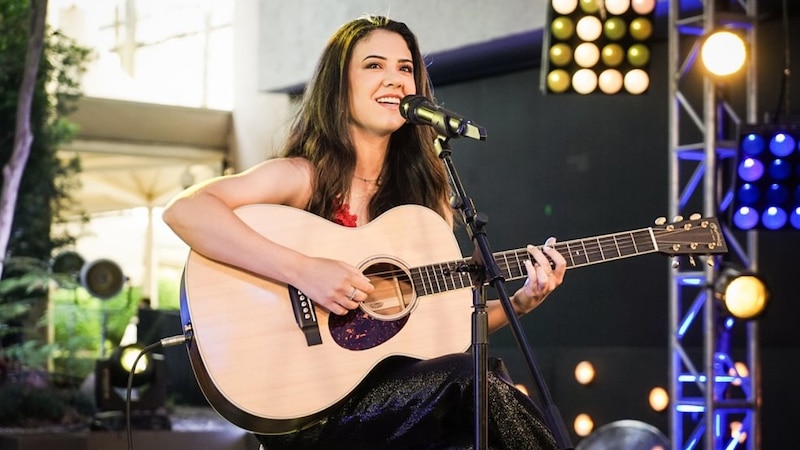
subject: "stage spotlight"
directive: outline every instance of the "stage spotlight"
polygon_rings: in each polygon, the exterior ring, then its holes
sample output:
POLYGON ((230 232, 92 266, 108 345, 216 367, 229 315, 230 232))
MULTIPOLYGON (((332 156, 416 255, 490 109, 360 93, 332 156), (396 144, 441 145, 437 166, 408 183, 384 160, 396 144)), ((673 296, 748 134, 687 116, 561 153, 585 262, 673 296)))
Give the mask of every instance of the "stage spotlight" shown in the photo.
POLYGON ((744 66, 747 53, 746 47, 743 38, 734 32, 728 31, 718 31, 709 35, 705 38, 701 47, 701 60, 705 69, 713 75, 722 77, 730 75, 737 72, 744 66))
POLYGON ((767 305, 769 296, 768 290, 763 280, 752 272, 738 269, 729 266, 722 269, 719 273, 714 283, 715 297, 721 301, 731 315, 739 319, 748 320, 756 318, 763 313, 767 305))
POLYGON ((615 94, 623 92, 635 95, 643 94, 649 89, 650 79, 648 71, 651 55, 647 44, 652 35, 656 0, 550 0, 547 12, 547 30, 544 42, 541 79, 543 93, 568 93, 589 94, 594 93, 615 94))
POLYGON ((164 406, 166 395, 166 375, 163 356, 159 354, 146 354, 141 357, 134 369, 133 364, 143 347, 136 344, 132 344, 115 349, 110 358, 96 361, 95 380, 95 397, 98 409, 102 411, 124 411, 126 404, 128 381, 133 370, 130 410, 147 411, 153 411, 164 406))
POLYGON ((771 125, 748 127, 740 135, 736 161, 733 200, 730 210, 732 223, 735 228, 742 230, 800 230, 800 144, 800 128, 795 125, 771 125))

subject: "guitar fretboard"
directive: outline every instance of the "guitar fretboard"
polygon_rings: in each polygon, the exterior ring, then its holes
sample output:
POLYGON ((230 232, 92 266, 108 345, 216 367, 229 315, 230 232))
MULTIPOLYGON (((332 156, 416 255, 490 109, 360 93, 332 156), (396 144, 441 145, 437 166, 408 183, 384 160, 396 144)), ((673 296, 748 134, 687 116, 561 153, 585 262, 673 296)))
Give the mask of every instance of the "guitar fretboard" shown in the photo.
MULTIPOLYGON (((553 246, 566 258, 567 268, 580 267, 658 251, 652 227, 643 229, 557 243, 553 246)), ((470 257, 459 260, 423 266, 411 269, 411 280, 418 295, 428 295, 473 286, 471 272, 479 269, 470 257)), ((532 258, 525 248, 494 253, 493 256, 505 280, 515 280, 527 276, 524 261, 532 258)))

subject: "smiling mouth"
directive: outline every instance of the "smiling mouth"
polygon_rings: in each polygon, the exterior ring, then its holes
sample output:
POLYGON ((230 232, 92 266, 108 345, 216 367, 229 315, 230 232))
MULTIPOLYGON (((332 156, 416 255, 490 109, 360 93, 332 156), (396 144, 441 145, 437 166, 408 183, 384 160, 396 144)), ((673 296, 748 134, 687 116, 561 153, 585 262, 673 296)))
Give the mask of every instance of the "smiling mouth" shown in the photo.
POLYGON ((396 97, 381 97, 376 100, 378 104, 385 105, 399 106, 400 102, 400 99, 396 97))

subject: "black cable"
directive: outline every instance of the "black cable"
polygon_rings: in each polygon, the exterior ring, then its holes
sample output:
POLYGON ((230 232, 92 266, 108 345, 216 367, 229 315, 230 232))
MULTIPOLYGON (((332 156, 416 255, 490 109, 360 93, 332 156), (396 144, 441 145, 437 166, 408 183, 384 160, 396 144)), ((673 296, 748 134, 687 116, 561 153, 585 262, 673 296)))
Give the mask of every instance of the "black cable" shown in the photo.
POLYGON ((163 348, 183 344, 189 340, 188 335, 178 335, 172 337, 164 338, 154 343, 147 346, 140 351, 133 363, 129 373, 127 385, 125 414, 126 424, 126 431, 128 446, 128 450, 133 450, 133 445, 131 419, 131 397, 133 381, 136 367, 141 358, 148 353, 163 348))

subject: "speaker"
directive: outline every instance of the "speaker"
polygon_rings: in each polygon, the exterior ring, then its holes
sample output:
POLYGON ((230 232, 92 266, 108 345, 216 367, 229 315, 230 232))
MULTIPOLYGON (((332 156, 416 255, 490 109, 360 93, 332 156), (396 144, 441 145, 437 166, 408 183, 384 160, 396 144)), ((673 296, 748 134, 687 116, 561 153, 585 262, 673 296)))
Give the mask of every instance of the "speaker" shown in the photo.
POLYGON ((123 273, 119 265, 108 259, 99 259, 83 265, 81 269, 80 276, 81 285, 92 295, 101 299, 109 299, 115 296, 122 290, 125 280, 123 273))

